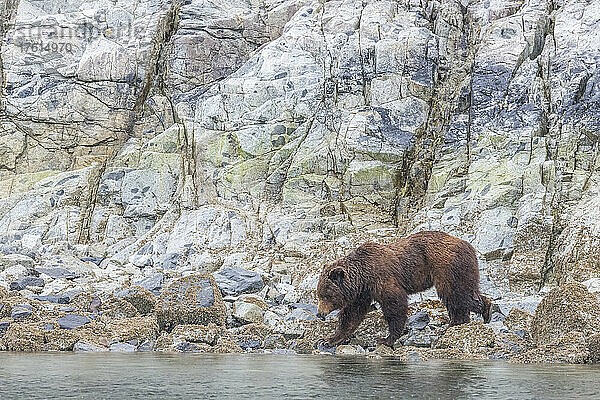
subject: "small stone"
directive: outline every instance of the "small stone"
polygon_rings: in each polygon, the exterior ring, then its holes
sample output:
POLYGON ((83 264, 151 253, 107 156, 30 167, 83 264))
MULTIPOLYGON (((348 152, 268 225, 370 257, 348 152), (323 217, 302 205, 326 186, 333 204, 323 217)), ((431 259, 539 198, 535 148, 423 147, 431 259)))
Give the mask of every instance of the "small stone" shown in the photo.
POLYGON ((76 314, 68 314, 63 317, 59 317, 57 321, 61 329, 75 329, 91 322, 89 318, 85 316, 76 314))
POLYGON ((287 343, 284 336, 280 334, 273 334, 265 337, 264 342, 264 348, 268 349, 285 348, 287 344, 287 343))
POLYGON ((136 350, 136 346, 128 343, 114 343, 110 346, 109 350, 112 352, 135 352, 136 350))
POLYGON ((251 293, 260 291, 264 285, 260 274, 245 269, 240 267, 226 267, 213 274, 216 282, 221 291, 225 295, 232 295, 237 296, 244 293, 251 293))
POLYGON ((80 275, 76 273, 70 271, 64 268, 51 268, 39 267, 34 270, 40 274, 44 274, 49 276, 55 279, 74 279, 79 277, 80 275))
POLYGON ((314 314, 305 309, 299 308, 297 308, 285 316, 284 320, 287 321, 292 321, 296 320, 305 321, 318 320, 319 318, 314 314))
POLYGON ((339 345, 341 346, 337 346, 335 353, 337 355, 361 355, 366 353, 366 352, 361 346, 357 345, 339 345))
POLYGON ((155 345, 156 345, 156 341, 152 340, 149 340, 142 343, 142 344, 138 346, 137 351, 140 352, 149 352, 154 351, 155 345))
POLYGON ((31 305, 27 304, 20 304, 22 305, 17 305, 12 308, 11 314, 11 318, 12 318, 17 321, 19 320, 23 320, 27 318, 32 315, 32 309, 31 305))
POLYGON ((289 306, 294 309, 300 309, 305 310, 310 313, 314 315, 316 315, 318 310, 317 309, 317 305, 313 304, 303 303, 293 303, 289 304, 289 306))
POLYGON ((50 302, 50 303, 63 304, 68 304, 70 301, 70 297, 65 295, 48 295, 46 296, 34 296, 33 298, 34 300, 50 302))
POLYGON ((26 289, 29 286, 39 287, 43 287, 45 283, 43 279, 38 277, 28 276, 29 277, 24 277, 14 281, 10 283, 10 289, 13 290, 18 291, 26 289))
POLYGON ((263 309, 254 303, 250 303, 242 301, 236 301, 234 304, 234 308, 233 315, 236 319, 242 322, 249 323, 263 323, 263 309))
POLYGON ((158 273, 151 276, 145 278, 139 281, 135 282, 135 286, 136 285, 151 291, 155 293, 159 291, 162 287, 164 280, 164 274, 158 273))
POLYGON ((246 349, 253 349, 251 350, 257 349, 263 347, 263 343, 261 339, 259 337, 250 335, 241 335, 234 338, 236 342, 241 348, 246 349))
POLYGON ((10 322, 8 321, 0 321, 0 339, 9 327, 10 326, 10 322))
POLYGON ((83 341, 80 341, 74 344, 73 351, 76 352, 106 352, 110 350, 108 348, 102 347, 83 341))
POLYGON ((317 350, 323 353, 327 353, 334 354, 336 353, 336 346, 328 346, 322 343, 318 343, 320 344, 317 344, 317 350))
POLYGON ((79 259, 84 262, 91 262, 99 266, 101 263, 105 258, 103 257, 83 257, 79 259))
POLYGON ((422 330, 428 325, 430 320, 429 315, 427 311, 421 310, 416 313, 411 315, 408 319, 408 328, 413 329, 422 330))

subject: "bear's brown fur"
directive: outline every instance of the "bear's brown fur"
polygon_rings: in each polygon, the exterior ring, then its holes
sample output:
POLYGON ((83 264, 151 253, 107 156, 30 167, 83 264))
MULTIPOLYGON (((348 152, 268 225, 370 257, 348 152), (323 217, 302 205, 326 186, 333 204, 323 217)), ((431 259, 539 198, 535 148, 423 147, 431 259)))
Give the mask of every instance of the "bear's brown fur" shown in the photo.
POLYGON ((485 324, 489 322, 491 301, 480 293, 478 262, 474 248, 467 242, 442 232, 434 231, 425 231, 417 233, 391 244, 385 245, 368 242, 363 244, 346 256, 324 267, 318 284, 317 295, 319 299, 318 315, 323 316, 340 308, 338 329, 328 341, 330 345, 337 345, 345 341, 360 324, 373 300, 379 303, 389 327, 389 336, 379 341, 391 347, 401 335, 407 319, 408 295, 420 292, 434 286, 440 298, 448 310, 451 326, 470 322, 470 311, 483 315, 485 324))

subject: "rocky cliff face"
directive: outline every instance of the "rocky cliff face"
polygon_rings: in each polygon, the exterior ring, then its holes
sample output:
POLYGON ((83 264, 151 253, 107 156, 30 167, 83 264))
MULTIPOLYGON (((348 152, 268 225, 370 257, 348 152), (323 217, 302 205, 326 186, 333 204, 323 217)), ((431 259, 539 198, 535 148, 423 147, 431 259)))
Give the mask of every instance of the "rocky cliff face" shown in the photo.
POLYGON ((600 218, 598 139, 600 132, 600 1, 398 1, 218 0, 63 1, 1 0, 0 61, 2 84, 0 100, 0 285, 5 286, 38 267, 63 268, 77 274, 67 280, 42 274, 44 285, 26 287, 24 294, 55 295, 71 291, 110 292, 161 272, 167 279, 239 265, 261 274, 273 299, 283 295, 288 302, 313 301, 320 266, 365 240, 390 241, 398 236, 425 229, 442 230, 468 240, 479 250, 483 289, 497 299, 533 295, 545 286, 600 277, 600 218))

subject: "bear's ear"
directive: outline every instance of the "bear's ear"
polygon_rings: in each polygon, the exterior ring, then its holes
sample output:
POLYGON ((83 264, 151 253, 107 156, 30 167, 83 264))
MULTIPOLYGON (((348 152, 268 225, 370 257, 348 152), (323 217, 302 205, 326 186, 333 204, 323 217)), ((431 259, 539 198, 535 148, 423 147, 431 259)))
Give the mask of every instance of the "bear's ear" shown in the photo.
POLYGON ((340 286, 343 281, 345 273, 344 269, 341 267, 336 267, 329 272, 329 276, 330 280, 334 282, 337 286, 340 286))

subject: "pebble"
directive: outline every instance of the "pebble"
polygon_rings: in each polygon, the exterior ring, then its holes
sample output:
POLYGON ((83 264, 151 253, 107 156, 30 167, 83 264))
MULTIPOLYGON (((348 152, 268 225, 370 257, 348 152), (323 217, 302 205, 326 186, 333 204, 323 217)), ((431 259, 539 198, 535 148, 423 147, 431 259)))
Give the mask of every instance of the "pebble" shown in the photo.
POLYGON ((73 351, 76 352, 105 352, 109 351, 107 348, 98 346, 95 345, 87 342, 82 341, 78 341, 74 346, 73 351))
POLYGON ((110 346, 109 350, 112 352, 135 352, 137 347, 133 345, 128 343, 124 343, 118 342, 119 343, 114 343, 110 346))
POLYGON ((137 351, 140 352, 149 352, 153 351, 156 343, 154 340, 148 340, 138 346, 137 351))
POLYGON ((31 316, 32 312, 33 309, 31 305, 27 304, 21 304, 13 307, 11 313, 11 317, 15 320, 23 320, 31 316))

